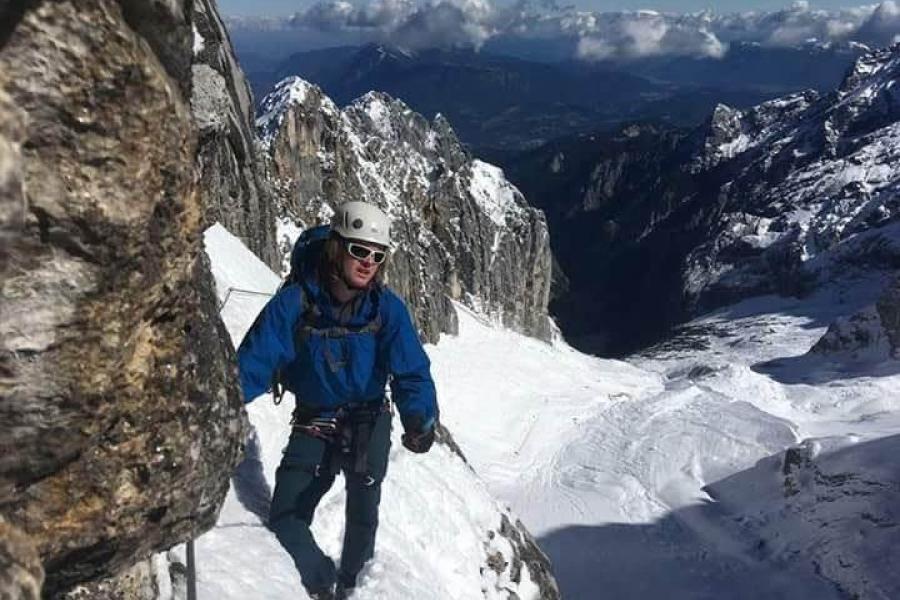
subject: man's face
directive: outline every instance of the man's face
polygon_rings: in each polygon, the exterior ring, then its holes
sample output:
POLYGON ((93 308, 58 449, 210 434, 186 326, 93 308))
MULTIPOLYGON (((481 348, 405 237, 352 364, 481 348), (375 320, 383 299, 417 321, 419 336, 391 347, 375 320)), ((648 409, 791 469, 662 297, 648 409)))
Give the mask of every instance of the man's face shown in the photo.
POLYGON ((384 256, 385 249, 375 244, 350 240, 343 241, 342 267, 345 280, 355 288, 365 288, 375 276, 380 266, 375 259, 377 254, 384 256))

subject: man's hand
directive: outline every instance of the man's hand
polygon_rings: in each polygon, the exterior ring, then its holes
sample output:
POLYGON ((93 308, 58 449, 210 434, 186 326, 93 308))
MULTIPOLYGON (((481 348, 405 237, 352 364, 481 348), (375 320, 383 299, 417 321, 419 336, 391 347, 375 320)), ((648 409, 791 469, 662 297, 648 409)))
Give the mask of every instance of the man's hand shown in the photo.
POLYGON ((425 453, 429 451, 435 439, 435 434, 436 424, 433 420, 423 426, 422 421, 420 417, 413 417, 408 423, 404 420, 404 426, 405 432, 401 437, 402 445, 413 453, 425 453))
POLYGON ((409 450, 415 453, 427 453, 433 444, 435 437, 435 430, 433 427, 426 431, 418 434, 405 433, 401 436, 402 444, 409 450))

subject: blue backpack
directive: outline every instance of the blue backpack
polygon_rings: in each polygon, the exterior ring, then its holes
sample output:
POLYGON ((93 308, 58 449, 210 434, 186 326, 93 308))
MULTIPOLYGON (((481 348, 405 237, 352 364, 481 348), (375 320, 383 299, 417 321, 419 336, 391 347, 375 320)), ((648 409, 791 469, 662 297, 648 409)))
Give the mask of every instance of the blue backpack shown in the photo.
POLYGON ((281 287, 292 284, 301 284, 304 274, 310 271, 314 271, 317 267, 316 263, 323 250, 325 241, 330 237, 331 230, 329 225, 321 225, 302 232, 294 244, 291 254, 289 274, 282 283, 281 287))

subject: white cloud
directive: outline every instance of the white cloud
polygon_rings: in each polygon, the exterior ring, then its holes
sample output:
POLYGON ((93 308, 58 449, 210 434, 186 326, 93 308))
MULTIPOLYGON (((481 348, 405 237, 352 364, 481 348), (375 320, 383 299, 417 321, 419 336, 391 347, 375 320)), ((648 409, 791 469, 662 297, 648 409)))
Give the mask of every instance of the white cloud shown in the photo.
POLYGON ((463 46, 479 46, 496 32, 492 23, 497 12, 489 0, 438 0, 419 5, 413 0, 378 0, 371 2, 352 4, 342 0, 315 3, 304 12, 294 16, 291 21, 294 26, 331 31, 348 29, 367 32, 373 40, 388 41, 407 48, 463 46))
POLYGON ((579 57, 593 59, 625 59, 659 55, 684 55, 720 58, 728 48, 708 28, 702 17, 693 18, 675 17, 647 11, 634 13, 621 13, 602 15, 594 21, 592 29, 582 33, 578 48, 579 57))
POLYGON ((326 0, 315 4, 292 18, 293 26, 323 31, 352 31, 371 40, 393 43, 407 48, 469 46, 480 47, 484 42, 497 35, 547 39, 564 38, 577 42, 578 56, 593 59, 625 59, 657 55, 676 55, 722 57, 731 43, 750 42, 771 46, 793 46, 813 40, 821 42, 856 41, 877 46, 891 43, 900 33, 900 8, 895 0, 885 0, 880 3, 835 11, 814 10, 806 0, 796 1, 787 8, 772 12, 755 11, 719 15, 709 12, 675 14, 646 11, 605 13, 575 10, 571 7, 561 7, 552 0, 519 0, 510 5, 501 5, 495 0, 377 0, 370 2, 339 0, 326 0))

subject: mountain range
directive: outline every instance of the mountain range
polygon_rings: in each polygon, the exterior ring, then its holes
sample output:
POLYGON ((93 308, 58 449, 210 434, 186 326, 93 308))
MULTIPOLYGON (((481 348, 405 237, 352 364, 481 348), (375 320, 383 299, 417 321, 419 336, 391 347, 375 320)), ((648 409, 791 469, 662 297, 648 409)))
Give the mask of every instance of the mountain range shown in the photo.
POLYGON ((451 121, 462 141, 479 153, 490 151, 519 151, 558 137, 614 126, 628 120, 653 119, 679 125, 696 125, 719 101, 745 108, 781 93, 809 87, 831 89, 861 50, 855 47, 772 49, 751 45, 738 45, 722 59, 676 58, 646 58, 626 64, 577 60, 541 61, 468 49, 408 51, 372 43, 361 47, 343 47, 297 53, 267 68, 260 64, 258 55, 251 55, 248 76, 259 97, 284 77, 297 75, 317 84, 341 106, 373 89, 400 98, 426 117, 441 113, 451 121))
POLYGON ((625 126, 616 131, 561 139, 506 162, 507 174, 547 216, 557 259, 568 277, 569 288, 556 294, 553 312, 579 348, 603 352, 633 351, 687 316, 753 294, 776 292, 802 295, 823 278, 824 255, 859 255, 856 260, 889 269, 897 267, 888 236, 897 214, 896 128, 900 115, 895 87, 898 75, 897 45, 859 59, 836 90, 823 94, 812 91, 793 94, 742 111, 720 104, 703 125, 688 130, 649 124, 625 126))

